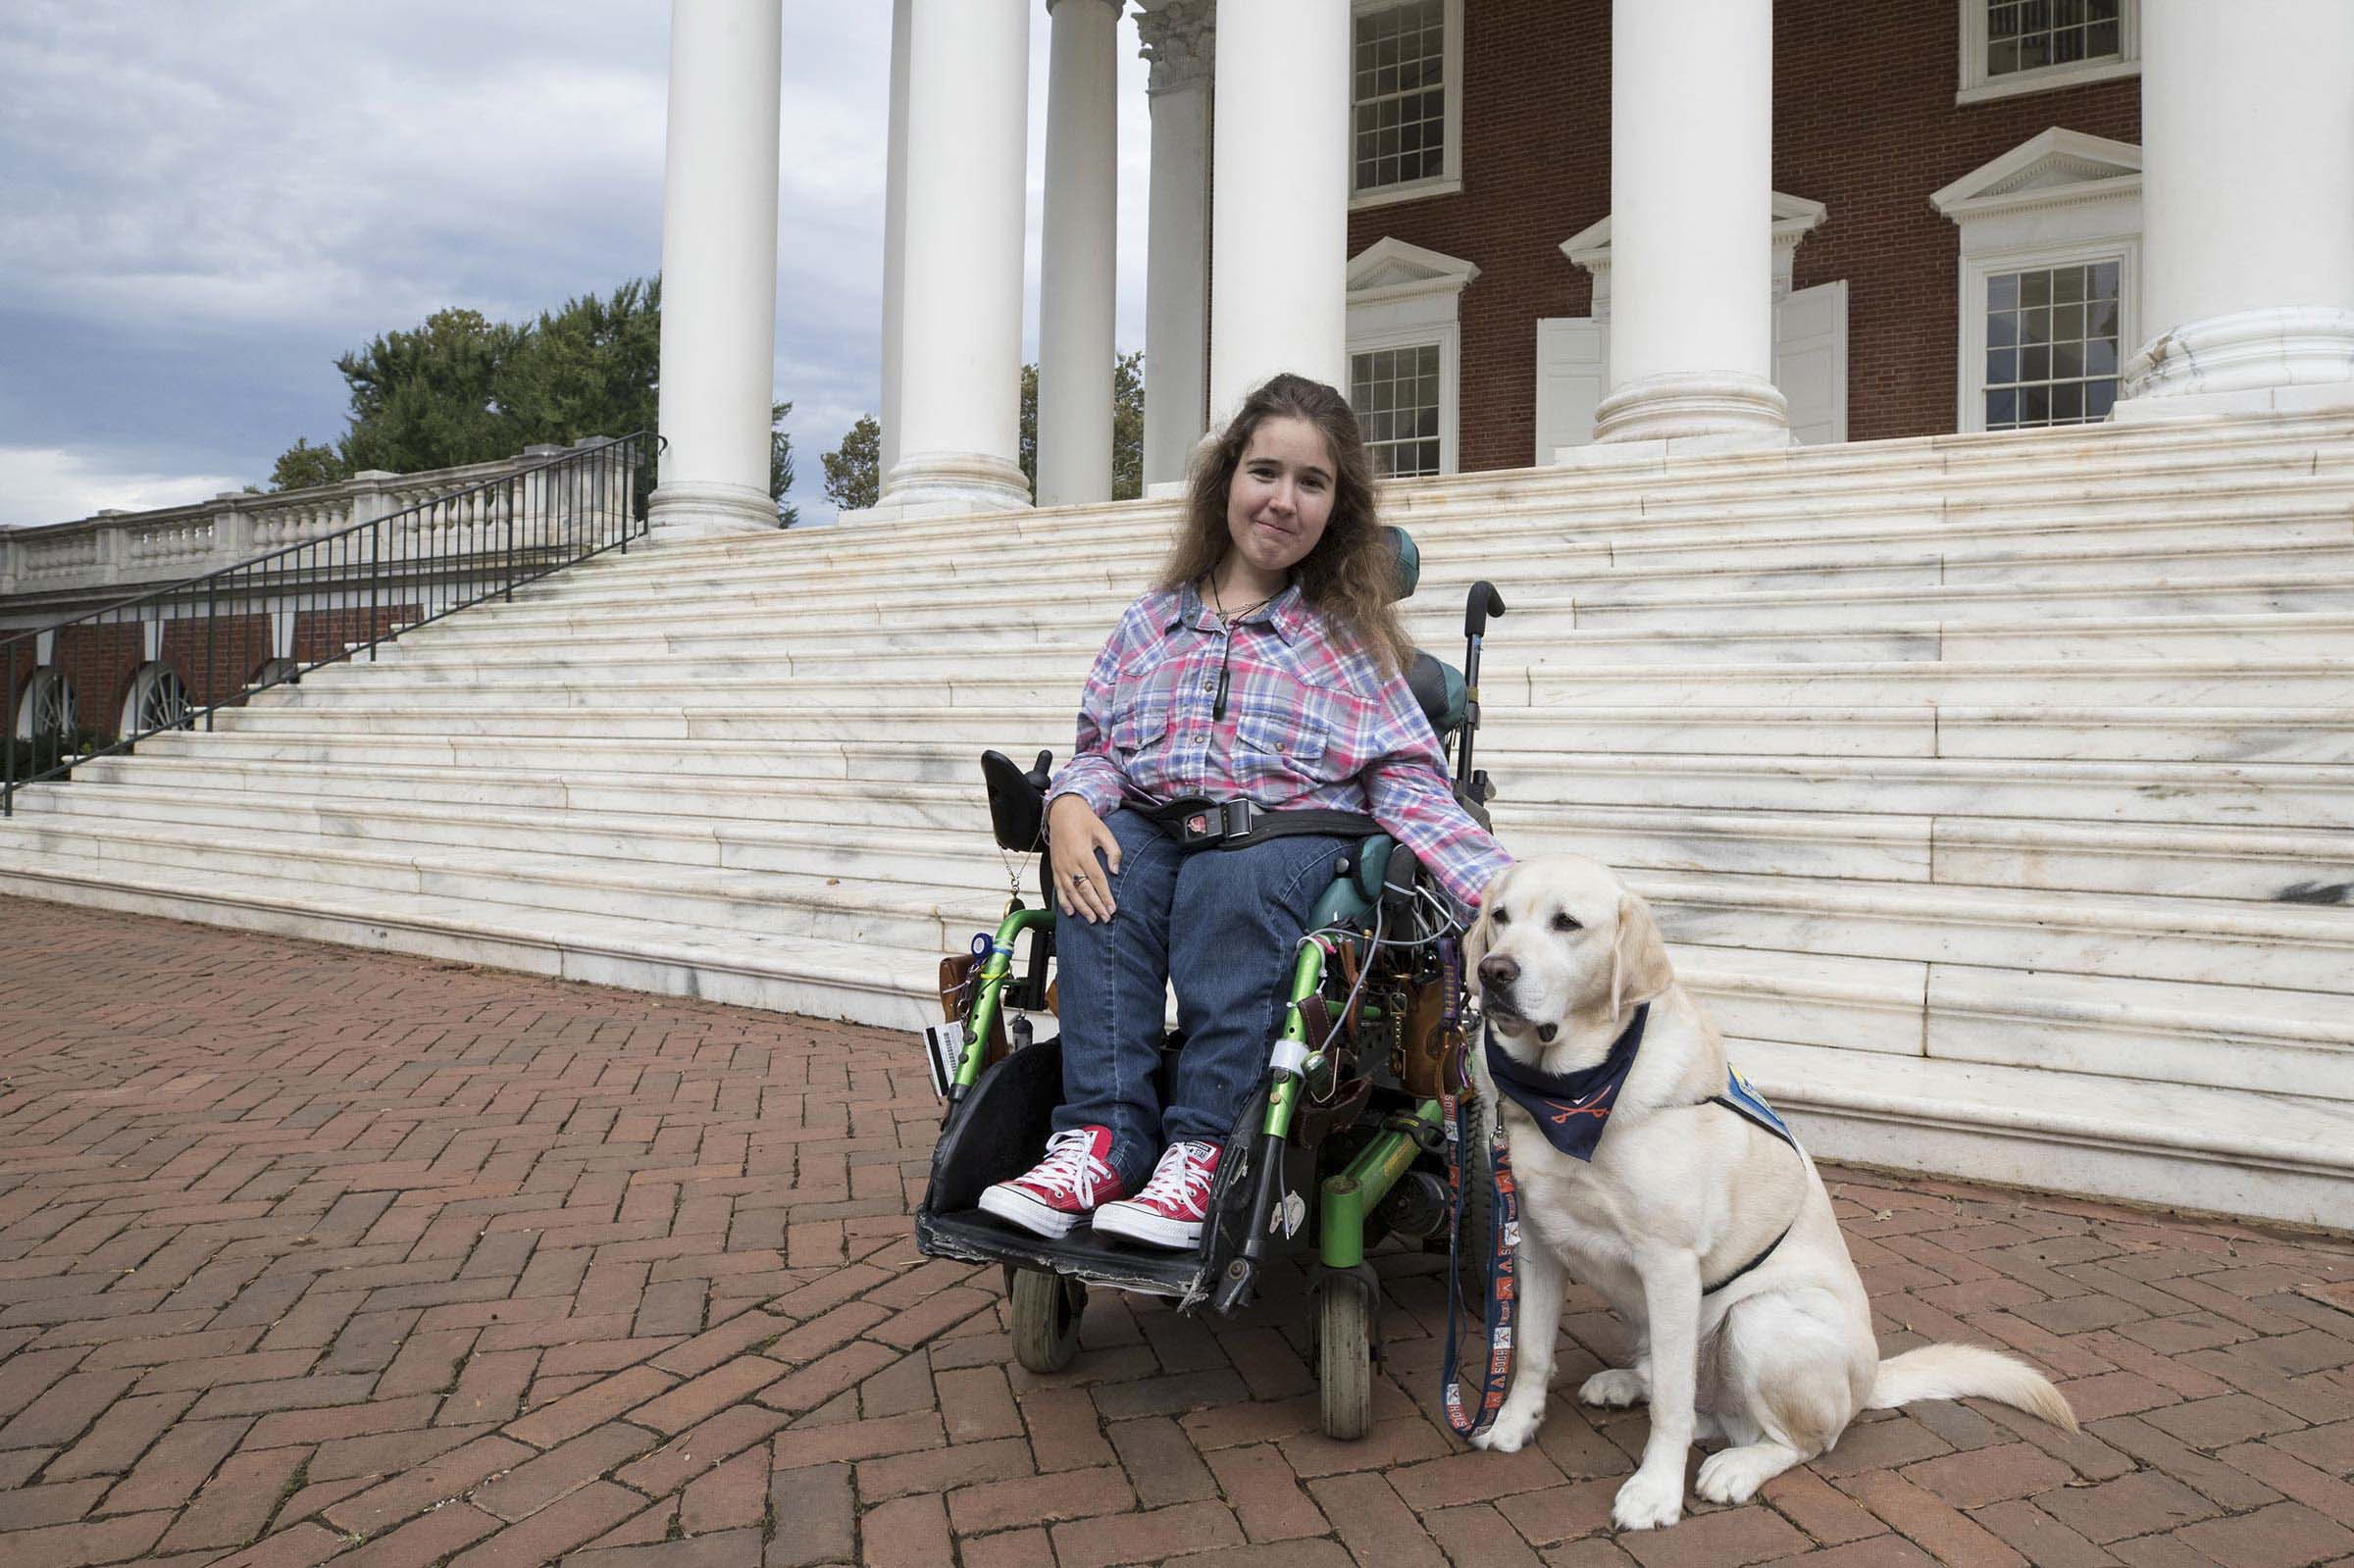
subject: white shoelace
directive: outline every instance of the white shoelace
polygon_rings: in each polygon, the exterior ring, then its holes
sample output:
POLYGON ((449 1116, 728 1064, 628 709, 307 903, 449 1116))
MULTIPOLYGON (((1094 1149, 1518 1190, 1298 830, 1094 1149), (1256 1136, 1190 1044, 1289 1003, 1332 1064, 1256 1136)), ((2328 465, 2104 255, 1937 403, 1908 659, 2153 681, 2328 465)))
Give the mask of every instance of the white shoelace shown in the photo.
POLYGON ((1208 1162, 1211 1151, 1206 1143, 1188 1141, 1173 1145, 1163 1156, 1151 1179, 1133 1201, 1141 1203, 1155 1201, 1173 1207, 1182 1205, 1197 1213, 1205 1208, 1212 1176, 1208 1162))
POLYGON ((1074 1129, 1052 1135, 1044 1159, 1024 1180, 1028 1183, 1057 1195, 1072 1195, 1082 1207, 1094 1207, 1096 1189, 1111 1180, 1113 1173, 1107 1165, 1093 1154, 1093 1134, 1087 1129, 1074 1129))

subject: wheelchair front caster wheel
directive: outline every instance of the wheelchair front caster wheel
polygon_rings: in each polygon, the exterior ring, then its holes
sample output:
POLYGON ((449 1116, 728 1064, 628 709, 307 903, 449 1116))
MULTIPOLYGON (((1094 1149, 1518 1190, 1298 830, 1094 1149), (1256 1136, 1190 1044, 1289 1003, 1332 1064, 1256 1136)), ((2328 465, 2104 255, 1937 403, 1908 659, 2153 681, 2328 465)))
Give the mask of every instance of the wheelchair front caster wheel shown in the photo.
POLYGON ((1363 1438, 1371 1427, 1372 1399, 1371 1351, 1368 1304, 1361 1290, 1333 1287, 1323 1290, 1318 1340, 1322 1433, 1330 1439, 1350 1442, 1363 1438))
POLYGON ((1087 1292, 1084 1285, 1044 1270, 1014 1269, 1011 1292, 1012 1316, 1011 1338, 1018 1364, 1034 1373, 1059 1373, 1071 1364, 1079 1350, 1079 1323, 1087 1292))

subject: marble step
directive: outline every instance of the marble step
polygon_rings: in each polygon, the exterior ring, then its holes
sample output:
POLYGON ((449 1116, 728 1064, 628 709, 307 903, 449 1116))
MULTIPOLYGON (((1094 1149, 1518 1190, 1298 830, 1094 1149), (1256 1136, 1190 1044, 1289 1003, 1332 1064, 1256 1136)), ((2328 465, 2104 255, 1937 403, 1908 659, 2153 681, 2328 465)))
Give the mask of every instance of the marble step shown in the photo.
MULTIPOLYGON (((1389 513, 1424 515, 1478 511, 1489 515, 1515 503, 1538 507, 1604 506, 1618 500, 1722 510, 1766 495, 1914 492, 1959 497, 2046 494, 2072 486, 2097 496, 2112 485, 2164 473, 2176 489, 2209 473, 2239 483, 2259 475, 2282 481, 2343 481, 2353 466, 2354 421, 2330 416, 2274 421, 2233 419, 2167 429, 2111 426, 1880 441, 1593 468, 1549 467, 1383 482, 1379 502, 1389 513)), ((1176 514, 1175 499, 1055 509, 1024 509, 985 520, 942 519, 843 526, 828 548, 880 553, 911 546, 944 555, 969 547, 981 529, 1045 538, 1091 528, 1112 535, 1176 514)), ((679 559, 722 559, 758 550, 759 539, 719 538, 673 545, 679 559)), ((805 540, 836 531, 793 531, 805 540)))
MULTIPOLYGON (((1609 754, 1527 756, 1500 774, 1499 822, 1543 833, 1572 810, 1624 810, 1868 823, 1878 818, 2008 820, 2116 830, 2219 827, 2229 833, 2342 832, 2354 827, 2354 772, 2274 764, 2190 763, 2162 768, 2097 763, 2024 765, 1969 758, 1897 763, 1828 759, 1666 759, 1609 754)), ((316 794, 410 797, 635 813, 779 820, 800 813, 845 822, 877 809, 965 827, 983 802, 976 752, 946 752, 910 743, 876 742, 842 755, 654 752, 605 740, 559 746, 499 745, 470 759, 438 741, 268 742, 222 733, 191 749, 182 736, 158 736, 134 757, 96 759, 77 771, 77 782, 316 794)))
MULTIPOLYGON (((382 782, 377 789, 302 787, 285 776, 238 783, 200 774, 191 780, 150 767, 107 784, 28 794, 21 812, 320 835, 334 839, 499 847, 510 844, 588 858, 781 871, 845 852, 856 863, 887 859, 892 877, 951 885, 986 883, 1001 867, 978 793, 932 787, 900 794, 850 788, 694 795, 673 789, 621 807, 446 798, 431 774, 382 782)), ((1620 868, 2125 893, 2322 906, 2354 905, 2354 831, 2083 824, 1970 817, 1642 807, 1563 806, 1504 816, 1499 824, 1517 853, 1580 852, 1620 868)))
POLYGON ((1803 1044, 1732 1039, 1734 1062, 1790 1120, 1805 1145, 1818 1158, 1915 1171, 1955 1173, 2013 1186, 2049 1187, 2062 1171, 2070 1189, 2343 1230, 2354 1222, 2354 1105, 2301 1094, 1918 1058, 1894 1061, 1803 1044))
MULTIPOLYGON (((2255 713, 2277 708, 2344 710, 2354 703, 2354 658, 2287 657, 2210 659, 1866 660, 1772 664, 1730 663, 1537 665, 1514 661, 1502 650, 1481 672, 1484 712, 1601 706, 1667 710, 1694 699, 1759 708, 2015 704, 2023 690, 2054 706, 2230 707, 2255 713)), ((405 682, 393 668, 343 685, 314 681, 262 693, 249 705, 218 715, 221 729, 305 728, 305 709, 332 704, 339 712, 410 732, 546 733, 591 710, 619 733, 677 733, 688 724, 742 727, 750 713, 837 707, 912 719, 947 705, 1027 706, 1046 713, 1069 712, 1084 672, 1024 661, 1017 672, 976 661, 929 679, 881 685, 865 676, 808 675, 788 683, 677 683, 643 678, 627 685, 522 680, 456 683, 439 690, 405 682)))
MULTIPOLYGON (((1539 555, 1495 580, 1531 592, 1524 582, 1559 583, 1568 573, 1578 594, 1656 592, 1713 598, 1734 593, 1857 592, 1880 588, 1942 592, 1970 589, 2104 594, 2187 574, 2266 575, 2282 581, 2318 574, 2354 574, 2354 531, 2338 519, 2289 525, 2229 525, 2187 538, 2051 538, 2036 531, 1981 548, 1965 539, 1872 540, 1840 558, 1783 550, 1767 561, 1751 554, 1774 544, 1748 534, 1719 550, 1656 562, 1632 547, 1614 559, 1607 544, 1539 555)), ((581 579, 522 591, 513 604, 496 603, 411 635, 451 633, 512 624, 596 627, 613 618, 667 618, 686 606, 715 615, 767 613, 790 625, 805 613, 871 627, 1007 602, 1003 574, 968 584, 931 589, 896 583, 889 594, 844 592, 792 571, 751 579, 741 571, 696 589, 670 578, 581 579)), ((1427 586, 1405 606, 1410 623, 1430 622, 1443 641, 1454 640, 1467 573, 1484 570, 1491 547, 1464 552, 1464 570, 1451 573, 1426 555, 1427 586)), ((1143 589, 1147 572, 1100 573, 1102 590, 1116 607, 1143 589)))
MULTIPOLYGON (((1460 537, 1417 530, 1425 576, 1413 603, 1460 596, 1475 574, 1502 583, 1597 576, 1626 568, 1740 563, 1825 568, 1872 564, 1932 551, 1958 556, 2035 557, 2194 551, 2235 544, 2300 544, 2320 548, 2347 543, 2349 493, 2248 496, 2195 507, 2157 498, 2105 516, 2063 504, 2033 515, 1896 515, 1883 509, 1831 518, 1760 519, 1731 515, 1617 522, 1579 513, 1514 531, 1491 519, 1466 519, 1460 537)), ((1167 536, 1093 548, 1084 540, 1005 539, 942 557, 830 558, 823 550, 797 550, 788 532, 765 544, 772 553, 696 572, 688 562, 669 562, 661 546, 559 588, 554 578, 517 593, 518 605, 544 603, 553 592, 585 604, 630 596, 636 585, 656 578, 666 598, 677 603, 754 590, 895 601, 902 594, 962 594, 986 601, 1011 592, 1133 596, 1156 570, 1167 536)))
MULTIPOLYGON (((1509 622, 1496 636, 1524 636, 1526 626, 1565 619, 1574 630, 1684 625, 1714 630, 1996 623, 2025 618, 2175 617, 2354 611, 2354 572, 2185 575, 2143 582, 1938 584, 1933 570, 1922 569, 1918 582, 1694 593, 1678 582, 1663 588, 1613 587, 1513 594, 1509 622)), ((1035 639, 1038 632, 1009 632, 1000 607, 961 599, 895 600, 889 607, 816 598, 788 607, 765 595, 744 593, 707 599, 687 613, 661 600, 612 604, 597 612, 493 604, 482 615, 434 625, 381 650, 384 662, 452 657, 459 651, 567 645, 587 651, 607 646, 661 646, 667 634, 690 628, 698 635, 769 636, 786 645, 846 636, 904 635, 913 624, 934 637, 991 634, 1009 640, 1035 639)), ((1434 650, 1447 647, 1458 617, 1416 612, 1408 627, 1434 650)))
MULTIPOLYGON (((1671 939, 1708 944, 2169 980, 2217 980, 2288 988, 2328 986, 2354 967, 2354 915, 2344 910, 2164 897, 1848 882, 1829 879, 1634 871, 1627 880, 1654 903, 1671 939)), ((640 909, 648 918, 721 927, 815 932, 845 918, 884 940, 915 945, 940 937, 935 910, 972 905, 968 919, 987 919, 994 894, 905 882, 891 875, 886 860, 837 849, 816 870, 750 872, 668 865, 643 869, 506 846, 459 849, 411 844, 398 855, 314 835, 214 833, 190 839, 117 820, 59 824, 52 815, 29 814, 14 819, 12 835, 34 851, 83 845, 103 859, 230 872, 259 863, 399 892, 435 892, 596 913, 640 909)))
MULTIPOLYGON (((1685 625, 1584 628, 1566 605, 1539 608, 1504 632, 1491 633, 1487 668, 1735 662, 1765 664, 2021 660, 2154 660, 2318 656, 2354 653, 2354 614, 2344 610, 2265 614, 2088 617, 1960 624, 1807 625, 1718 629, 1685 625)), ((1066 670, 1075 690, 1111 628, 1082 621, 1066 626, 1026 621, 813 633, 778 625, 697 624, 681 621, 655 634, 581 632, 520 643, 415 639, 375 664, 333 666, 305 679, 313 688, 361 683, 384 690, 436 682, 491 688, 513 683, 550 680, 624 690, 657 660, 665 681, 758 686, 852 668, 885 684, 945 677, 992 656, 1019 656, 1029 665, 1066 670)))
MULTIPOLYGON (((454 897, 537 911, 549 936, 625 909, 645 920, 763 940, 806 935, 921 949, 908 936, 930 923, 947 946, 960 949, 966 927, 989 925, 1003 894, 935 887, 896 913, 878 910, 871 885, 845 863, 839 883, 820 887, 808 877, 700 873, 682 867, 584 869, 538 851, 395 854, 374 845, 283 843, 265 836, 214 833, 195 844, 166 833, 121 827, 64 839, 23 820, 0 829, 0 865, 27 872, 80 858, 111 879, 212 887, 220 877, 307 876, 327 885, 396 897, 454 897)), ((2049 1014, 2074 1031, 2083 1060, 2130 1074, 2131 1043, 2174 1029, 2188 1032, 2176 1054, 2218 1041, 2262 1042, 2269 1061, 2328 1068, 2323 1078, 2301 1077, 2309 1091, 2354 1096, 2354 1065, 2334 998, 2217 960, 2229 980, 2054 973, 2068 944, 2049 939, 2043 967, 2027 974, 1916 952, 1834 955, 1820 942, 1778 950, 1754 938, 1726 944, 1696 931, 1674 889, 1685 883, 1638 874, 1632 879, 1655 898, 1679 952, 1709 954, 1715 967, 1695 981, 1741 997, 1728 1028, 1814 1039, 1790 1013, 1832 1010, 1845 1020, 1826 1037, 1849 1048, 1907 1055, 1920 1048, 1919 999, 1958 962, 1981 983, 1947 986, 1958 1020, 1991 1012, 2014 1023, 2049 1014)), ((2034 1035, 2018 1035, 2008 1045, 1982 1023, 1955 1023, 1961 1049, 2034 1051, 2034 1035)), ((2226 948, 2248 928, 2244 912, 2226 911, 2191 925, 2200 936, 2226 948)), ((1738 889, 1764 888, 1799 908, 1806 890, 1773 887, 1773 879, 1720 879, 1738 889)), ((2050 904, 2057 920, 2090 902, 2146 913, 2147 900, 2078 900, 2050 904)), ((2012 925, 2029 941, 2042 938, 2011 899, 2012 925)), ((1964 888, 1947 894, 1995 906, 1996 896, 1964 888)), ((902 896, 920 890, 893 881, 902 896)))
POLYGON ((806 938, 824 936, 918 949, 947 950, 942 909, 960 910, 955 925, 988 919, 1003 902, 1003 893, 905 883, 889 875, 888 857, 861 856, 846 848, 831 852, 816 869, 755 871, 576 858, 516 845, 377 845, 302 833, 230 832, 216 828, 200 836, 173 834, 167 825, 123 820, 64 822, 52 814, 22 813, 0 826, 0 838, 26 857, 79 854, 116 868, 171 869, 190 878, 247 873, 401 894, 426 894, 530 907, 560 923, 576 915, 632 915, 659 922, 806 938))
POLYGON ((929 978, 936 973, 940 949, 931 945, 899 949, 859 942, 665 923, 638 911, 609 917, 572 912, 553 922, 540 909, 462 897, 340 885, 300 874, 277 878, 246 869, 189 877, 175 867, 136 867, 65 851, 29 856, 0 825, 0 892, 421 955, 804 1016, 916 1030, 940 1016, 929 978))
MULTIPOLYGON (((2039 820, 2330 829, 2354 828, 2354 769, 2267 760, 2169 762, 1951 756, 1947 757, 1657 754, 1490 746, 1479 755, 1491 775, 1502 819, 1541 823, 1550 809, 1570 805, 2021 817, 2039 820)), ((753 740, 644 742, 607 735, 452 739, 436 733, 402 735, 368 728, 265 733, 234 732, 152 736, 124 767, 179 757, 199 766, 330 764, 360 768, 448 766, 486 775, 505 770, 541 769, 574 789, 651 795, 711 781, 793 789, 838 782, 867 792, 904 789, 979 797, 979 751, 928 741, 867 741, 818 748, 753 740)), ((990 737, 1026 764, 1037 748, 1009 743, 1002 734, 990 737)), ((85 764, 84 776, 105 779, 118 762, 85 764)))
MULTIPOLYGON (((1658 714, 1627 707, 1491 707, 1484 716, 1478 755, 1518 755, 1561 749, 1788 758, 1809 756, 1970 757, 2006 759, 2289 762, 2322 765, 2354 762, 2354 727, 2332 709, 1916 706, 1753 708, 1682 706, 1658 714)), ((787 747, 798 754, 820 744, 826 752, 897 756, 897 742, 877 742, 868 709, 847 704, 748 711, 743 717, 763 733, 747 740, 697 737, 691 746, 716 758, 743 755, 719 767, 755 769, 787 747)), ((1072 721, 1036 706, 1009 709, 968 702, 922 716, 923 754, 948 757, 963 770, 987 747, 1028 760, 1042 747, 1066 755, 1073 740, 1072 721)), ((484 765, 499 766, 502 753, 478 737, 463 741, 466 758, 484 765)), ((332 728, 331 704, 299 709, 332 728)), ((582 739, 599 743, 602 734, 584 720, 582 739)), ((142 743, 143 749, 175 744, 168 734, 142 743)), ((404 735, 402 745, 432 745, 432 741, 404 735)), ((283 698, 264 696, 263 705, 283 705, 283 698)))
MULTIPOLYGON (((1725 1029, 1739 1059, 1788 1113, 1819 1108, 1847 1119, 1891 1114, 1897 1097, 1942 1076, 1953 1088, 1947 1099, 1915 1098, 1902 1112, 1921 1128, 1976 1139, 1976 1158, 2002 1160, 2021 1106, 2049 1115, 2077 1103, 2106 1108, 2075 1136, 2105 1135, 2114 1158, 2157 1144, 2166 1163, 2131 1183, 2082 1181, 2075 1189, 2135 1195, 2178 1170, 2184 1145, 2227 1159, 2248 1141, 2214 1116, 2219 1105, 2262 1105, 2278 1143, 2326 1166, 2354 1164, 2354 1141, 2335 1138, 2346 1104, 2272 1087, 2343 1082, 2346 1048, 2333 995, 2098 979, 1885 963, 1672 944, 1678 975, 1725 1029), (2195 1071, 2226 1070, 2233 1101, 2175 1091, 2208 1085, 2165 1071, 2175 1058, 2195 1071), (1965 1086, 2010 1075, 2018 1087, 2011 1098, 1979 1103, 1965 1086), (2161 1069, 2145 1083, 2118 1067, 2138 1057, 2161 1069), (1967 1055, 1983 1040, 2011 1059, 1967 1055), (2156 1094, 2144 1127, 2132 1118, 2156 1094), (1873 1040, 1872 1019, 1892 1025, 1873 1040)), ((12 892, 477 962, 642 989, 911 1029, 932 1017, 932 951, 667 925, 655 920, 574 914, 557 923, 529 908, 329 885, 239 871, 191 880, 67 855, 30 860, 12 835, 0 831, 0 887, 12 892)), ((1986 1175, 2003 1168, 1952 1158, 1917 1165, 1924 1150, 1913 1145, 1874 1153, 1875 1162, 1986 1175)), ((2254 1192, 2243 1201, 2194 1200, 2235 1212, 2271 1212, 2254 1192)), ((1824 1146, 1810 1127, 1812 1145, 1830 1157, 1865 1158, 1859 1151, 1824 1146)))

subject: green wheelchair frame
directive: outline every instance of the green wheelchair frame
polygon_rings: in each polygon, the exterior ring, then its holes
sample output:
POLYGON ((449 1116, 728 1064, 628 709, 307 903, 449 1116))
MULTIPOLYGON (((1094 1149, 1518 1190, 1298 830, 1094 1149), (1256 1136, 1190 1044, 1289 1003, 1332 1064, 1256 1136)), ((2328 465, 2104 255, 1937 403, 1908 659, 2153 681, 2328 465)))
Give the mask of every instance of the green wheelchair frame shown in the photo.
MULTIPOLYGON (((1079 1319, 1090 1286, 1172 1296, 1182 1312, 1207 1304, 1226 1315, 1251 1301, 1258 1272, 1272 1256, 1316 1248, 1317 1354, 1324 1433, 1338 1439, 1361 1438, 1371 1422, 1371 1364, 1379 1357, 1377 1282, 1365 1261, 1366 1244, 1391 1232, 1447 1244, 1446 1131, 1437 1100, 1407 1093, 1383 1053, 1365 1049, 1356 1079, 1341 1079, 1361 1035, 1396 1040, 1403 1030, 1400 962, 1431 972, 1427 948, 1400 960, 1381 937, 1423 897, 1415 856, 1376 834, 1343 851, 1297 951, 1282 1028, 1269 1048, 1268 1072, 1239 1113, 1214 1181, 1201 1244, 1179 1252, 1098 1239, 1086 1226, 1061 1239, 1044 1239, 977 1211, 982 1189, 1026 1170, 1043 1146, 1060 1091, 1059 1038, 1030 1040, 1027 1016, 1016 1017, 1003 1059, 988 1064, 988 1046, 1010 1012, 1044 1010, 1055 914, 1043 848, 1038 908, 1012 900, 965 992, 962 1050, 946 1085, 947 1110, 915 1229, 924 1254, 1004 1266, 1018 1361, 1033 1372, 1061 1371, 1077 1356, 1079 1319), (1344 953, 1362 992, 1351 1008, 1344 953)), ((1452 758, 1457 796, 1485 825, 1488 779, 1470 766, 1484 622, 1505 605, 1485 582, 1471 588, 1463 673, 1422 654, 1413 673, 1417 694, 1452 758)), ((1026 773, 994 752, 984 759, 1000 844, 1029 849, 1050 754, 1026 773)), ((1486 1183, 1467 1170, 1465 1227, 1484 1235, 1486 1183)), ((1419 562, 1410 538, 1395 528, 1404 593, 1411 593, 1419 562)), ((1478 1298, 1485 1279, 1465 1271, 1466 1295, 1478 1298)), ((1464 1000, 1460 971, 1452 976, 1457 1016, 1464 1000)), ((1484 1162, 1484 1137, 1465 1154, 1484 1162)))

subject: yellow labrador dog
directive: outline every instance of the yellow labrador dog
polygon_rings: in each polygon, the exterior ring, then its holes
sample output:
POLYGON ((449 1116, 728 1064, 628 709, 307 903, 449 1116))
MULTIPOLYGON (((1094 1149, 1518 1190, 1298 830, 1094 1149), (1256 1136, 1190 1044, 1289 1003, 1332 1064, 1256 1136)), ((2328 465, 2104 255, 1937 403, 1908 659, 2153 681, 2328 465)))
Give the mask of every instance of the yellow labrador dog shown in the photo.
POLYGON ((1502 1114, 1521 1203, 1515 1259, 1521 1316, 1512 1380, 1495 1422, 1475 1442, 1508 1453, 1528 1443, 1543 1420, 1566 1276, 1601 1290, 1632 1333, 1633 1365, 1596 1373, 1578 1391, 1584 1403, 1620 1407, 1648 1398, 1652 1423, 1640 1466, 1614 1496, 1613 1521, 1620 1530, 1668 1526, 1681 1516, 1687 1451, 1696 1437, 1726 1441, 1699 1469, 1697 1491, 1712 1502, 1745 1502, 1770 1478, 1832 1447, 1857 1412, 1925 1399, 1983 1395, 2074 1431, 2074 1415, 2048 1379, 2015 1358, 1979 1347, 1941 1343, 1879 1359, 1866 1294, 1818 1175, 1802 1149, 1728 1104, 1728 1063, 1721 1037, 1676 983, 1649 908, 1601 863, 1568 855, 1512 866, 1488 886, 1466 952, 1515 1099, 1501 1092, 1476 1041, 1470 1054, 1480 1094, 1502 1114), (1622 1067, 1630 1059, 1588 1160, 1561 1151, 1523 1102, 1561 1110, 1554 1123, 1590 1115, 1575 1099, 1532 1100, 1525 1090, 1536 1075, 1609 1074, 1622 1067))

